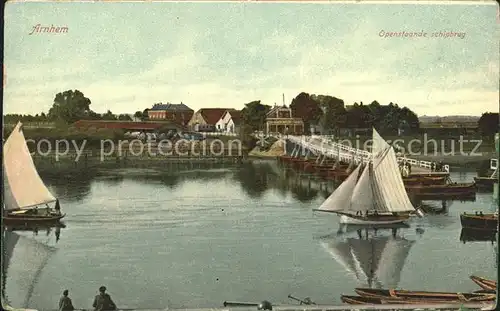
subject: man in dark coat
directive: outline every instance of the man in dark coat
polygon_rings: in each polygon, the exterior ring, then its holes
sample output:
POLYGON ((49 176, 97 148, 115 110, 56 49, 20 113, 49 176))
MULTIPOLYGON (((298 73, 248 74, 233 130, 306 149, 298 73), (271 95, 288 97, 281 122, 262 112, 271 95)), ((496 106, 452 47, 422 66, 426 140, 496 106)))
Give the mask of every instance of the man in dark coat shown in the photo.
POLYGON ((102 285, 99 289, 99 294, 95 296, 94 303, 93 301, 93 306, 95 311, 109 311, 116 310, 117 308, 115 304, 112 300, 109 294, 106 293, 106 287, 102 285))
POLYGON ((59 311, 73 311, 74 309, 74 307, 71 300, 68 296, 69 295, 69 291, 68 290, 64 290, 63 292, 63 296, 60 298, 59 305, 59 311))

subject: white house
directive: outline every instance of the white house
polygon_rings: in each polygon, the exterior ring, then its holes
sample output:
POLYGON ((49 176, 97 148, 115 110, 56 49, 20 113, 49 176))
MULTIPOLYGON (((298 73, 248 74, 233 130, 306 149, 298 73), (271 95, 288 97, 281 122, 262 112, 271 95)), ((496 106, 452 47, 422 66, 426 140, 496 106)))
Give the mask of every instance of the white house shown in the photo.
POLYGON ((241 111, 235 110, 226 110, 222 116, 216 124, 216 130, 220 132, 231 133, 237 133, 239 132, 240 124, 240 117, 241 111))

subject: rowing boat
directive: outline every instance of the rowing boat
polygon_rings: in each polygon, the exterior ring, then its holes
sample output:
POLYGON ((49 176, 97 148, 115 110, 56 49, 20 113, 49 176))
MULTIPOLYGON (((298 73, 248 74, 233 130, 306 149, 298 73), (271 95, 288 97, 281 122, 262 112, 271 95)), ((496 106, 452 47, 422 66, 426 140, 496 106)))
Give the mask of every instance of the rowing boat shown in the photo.
POLYGON ((417 299, 385 298, 368 297, 360 296, 341 295, 341 301, 346 304, 363 305, 378 305, 382 304, 399 305, 405 305, 420 304, 418 305, 427 304, 458 304, 463 305, 465 301, 457 300, 438 300, 434 299, 428 300, 417 299))
POLYGON ((497 282, 493 280, 491 280, 476 276, 472 275, 471 277, 470 275, 470 279, 478 285, 485 290, 497 291, 496 290, 497 286, 497 282))
POLYGON ((396 298, 417 300, 424 301, 434 300, 445 301, 492 301, 496 299, 496 295, 490 293, 486 294, 482 293, 464 293, 442 292, 416 291, 399 290, 389 289, 356 288, 355 291, 358 295, 365 297, 371 297, 385 299, 392 299, 396 298))

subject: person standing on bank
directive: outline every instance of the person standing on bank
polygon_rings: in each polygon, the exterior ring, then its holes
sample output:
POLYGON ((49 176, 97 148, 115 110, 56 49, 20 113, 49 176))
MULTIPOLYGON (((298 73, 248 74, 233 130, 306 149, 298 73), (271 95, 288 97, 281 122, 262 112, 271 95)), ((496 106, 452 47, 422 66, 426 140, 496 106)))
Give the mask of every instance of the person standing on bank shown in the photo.
POLYGON ((116 310, 117 308, 115 304, 112 300, 109 294, 106 293, 106 287, 102 285, 99 289, 99 294, 95 296, 94 303, 93 301, 93 306, 95 311, 109 311, 116 310))
POLYGON ((68 290, 64 290, 63 292, 63 296, 60 298, 59 305, 59 311, 73 311, 74 309, 74 307, 71 300, 68 296, 69 295, 69 291, 68 290))

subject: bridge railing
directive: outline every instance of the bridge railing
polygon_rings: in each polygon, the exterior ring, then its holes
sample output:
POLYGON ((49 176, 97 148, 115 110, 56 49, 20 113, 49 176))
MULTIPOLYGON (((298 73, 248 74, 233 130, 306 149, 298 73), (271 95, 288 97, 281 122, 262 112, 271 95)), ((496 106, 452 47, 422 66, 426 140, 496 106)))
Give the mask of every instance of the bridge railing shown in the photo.
MULTIPOLYGON (((299 137, 293 136, 289 136, 288 139, 295 143, 303 146, 317 154, 322 154, 331 157, 349 161, 353 159, 357 163, 363 162, 366 163, 370 161, 372 156, 370 152, 345 145, 340 143, 332 142, 330 138, 325 139, 323 136, 315 135, 310 137, 304 136, 299 137)), ((397 157, 398 164, 405 161, 411 165, 414 166, 430 169, 432 168, 432 161, 427 161, 414 159, 403 157, 397 157)), ((449 173, 449 165, 444 165, 444 170, 449 173)))

